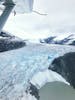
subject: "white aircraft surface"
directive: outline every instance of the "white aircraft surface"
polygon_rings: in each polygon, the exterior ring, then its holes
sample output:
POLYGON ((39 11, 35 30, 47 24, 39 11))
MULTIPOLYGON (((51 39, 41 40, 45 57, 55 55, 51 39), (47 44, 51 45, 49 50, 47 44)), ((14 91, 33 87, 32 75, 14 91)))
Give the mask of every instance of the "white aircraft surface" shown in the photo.
POLYGON ((3 27, 5 24, 5 23, 7 20, 11 12, 15 12, 13 13, 16 14, 16 12, 21 13, 28 13, 32 12, 33 6, 33 0, 0 0, 0 9, 3 11, 1 15, 0 16, 0 32, 1 32, 3 27))

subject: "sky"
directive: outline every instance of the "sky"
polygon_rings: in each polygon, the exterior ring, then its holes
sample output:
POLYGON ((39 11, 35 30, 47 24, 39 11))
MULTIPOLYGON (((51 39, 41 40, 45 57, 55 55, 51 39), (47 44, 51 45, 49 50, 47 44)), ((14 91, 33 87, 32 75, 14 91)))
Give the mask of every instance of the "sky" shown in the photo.
POLYGON ((33 11, 36 11, 42 14, 47 14, 45 15, 40 15, 36 13, 32 12, 33 13, 25 13, 21 14, 17 13, 15 17, 14 14, 11 14, 6 24, 3 29, 4 30, 9 32, 15 35, 24 39, 33 39, 44 38, 48 36, 58 34, 58 35, 64 33, 75 33, 75 0, 34 0, 33 9, 33 11))

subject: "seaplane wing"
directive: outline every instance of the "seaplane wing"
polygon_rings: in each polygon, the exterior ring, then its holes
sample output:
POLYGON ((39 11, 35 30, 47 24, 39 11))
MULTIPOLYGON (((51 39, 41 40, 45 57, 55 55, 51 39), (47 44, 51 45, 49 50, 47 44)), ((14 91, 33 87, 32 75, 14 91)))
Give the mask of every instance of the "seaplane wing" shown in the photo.
POLYGON ((33 8, 33 1, 35 0, 0 0, 0 9, 4 11, 3 12, 0 16, 0 32, 1 32, 9 16, 11 12, 14 12, 14 16, 16 13, 28 13, 32 12, 33 8))
POLYGON ((13 13, 15 11, 17 13, 28 13, 32 12, 33 8, 33 4, 34 0, 0 0, 0 6, 1 4, 0 8, 1 10, 5 9, 1 6, 3 6, 3 3, 13 4, 14 2, 15 6, 13 10, 12 11, 13 13))
POLYGON ((13 0, 13 1, 16 5, 14 8, 15 11, 19 13, 28 13, 32 12, 33 8, 33 1, 35 0, 13 0))

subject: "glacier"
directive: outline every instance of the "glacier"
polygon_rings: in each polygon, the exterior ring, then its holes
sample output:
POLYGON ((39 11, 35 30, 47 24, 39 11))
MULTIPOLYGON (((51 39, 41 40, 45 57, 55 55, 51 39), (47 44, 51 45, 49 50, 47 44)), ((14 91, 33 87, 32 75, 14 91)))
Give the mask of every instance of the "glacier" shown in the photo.
MULTIPOLYGON (((26 46, 19 49, 8 51, 0 53, 0 100, 24 100, 26 99, 22 99, 22 97, 33 78, 37 74, 44 71, 48 69, 49 66, 53 60, 53 59, 62 55, 69 52, 73 52, 75 51, 75 47, 73 46, 67 46, 63 45, 65 46, 50 44, 43 44, 39 43, 41 44, 35 43, 27 43, 27 45, 26 46)), ((49 81, 46 78, 45 83, 49 81)), ((50 76, 50 72, 49 75, 52 79, 52 73, 50 76)), ((41 83, 43 86, 42 82, 43 83, 41 79, 41 83)), ((31 99, 28 99, 28 100, 32 100, 31 99)), ((36 99, 32 99, 33 100, 34 100, 36 99)))

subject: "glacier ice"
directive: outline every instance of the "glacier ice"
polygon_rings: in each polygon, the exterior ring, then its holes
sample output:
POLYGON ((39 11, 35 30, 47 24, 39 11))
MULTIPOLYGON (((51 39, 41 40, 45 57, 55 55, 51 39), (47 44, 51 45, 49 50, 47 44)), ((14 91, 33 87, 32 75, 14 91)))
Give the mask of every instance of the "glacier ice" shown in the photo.
POLYGON ((9 51, 2 53, 0 53, 0 99, 5 100, 11 100, 9 99, 13 100, 21 98, 21 96, 25 91, 27 87, 29 82, 35 74, 41 71, 43 71, 47 69, 52 61, 53 61, 53 59, 68 52, 73 52, 75 51, 75 47, 71 46, 65 46, 55 45, 39 44, 28 44, 28 45, 22 48, 15 50, 9 51))

